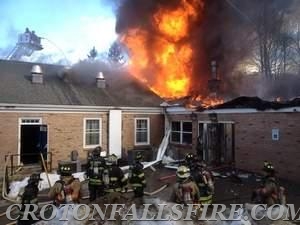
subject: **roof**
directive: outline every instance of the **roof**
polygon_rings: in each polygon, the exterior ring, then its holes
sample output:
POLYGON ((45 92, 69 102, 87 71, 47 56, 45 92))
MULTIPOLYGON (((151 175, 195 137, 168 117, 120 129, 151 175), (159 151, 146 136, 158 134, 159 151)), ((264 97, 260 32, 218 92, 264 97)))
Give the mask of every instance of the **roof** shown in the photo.
POLYGON ((66 72, 64 67, 59 65, 39 64, 44 74, 44 84, 35 84, 31 82, 31 72, 32 66, 38 63, 19 62, 15 61, 0 60, 0 103, 17 104, 34 104, 57 105, 101 106, 130 107, 158 107, 164 101, 144 85, 139 82, 132 76, 123 72, 104 72, 104 76, 107 84, 107 88, 97 88, 96 81, 97 73, 103 69, 103 65, 97 63, 85 62, 79 63, 66 72))
MULTIPOLYGON (((253 97, 241 96, 225 103, 210 107, 209 109, 251 109, 249 108, 255 109, 261 111, 268 110, 270 109, 275 110, 292 107, 296 107, 300 106, 300 98, 294 98, 293 100, 278 102, 280 101, 266 101, 261 99, 257 97, 253 97)), ((199 108, 198 111, 203 111, 203 108, 199 108)))

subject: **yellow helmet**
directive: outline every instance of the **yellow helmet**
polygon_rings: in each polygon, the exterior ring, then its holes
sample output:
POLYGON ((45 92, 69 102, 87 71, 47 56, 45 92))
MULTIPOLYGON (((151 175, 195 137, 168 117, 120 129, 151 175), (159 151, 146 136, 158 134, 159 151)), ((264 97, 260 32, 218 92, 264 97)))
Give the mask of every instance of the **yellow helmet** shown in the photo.
POLYGON ((271 162, 265 161, 264 160, 264 165, 263 170, 267 172, 274 172, 275 168, 274 170, 274 167, 271 162))
POLYGON ((189 178, 190 176, 190 169, 188 167, 184 166, 179 166, 176 173, 177 177, 182 178, 189 178))
POLYGON ((109 155, 106 162, 107 165, 116 165, 118 160, 117 156, 114 154, 110 155, 109 155))
POLYGON ((135 156, 135 160, 137 161, 141 161, 143 158, 143 156, 141 152, 137 152, 135 156))

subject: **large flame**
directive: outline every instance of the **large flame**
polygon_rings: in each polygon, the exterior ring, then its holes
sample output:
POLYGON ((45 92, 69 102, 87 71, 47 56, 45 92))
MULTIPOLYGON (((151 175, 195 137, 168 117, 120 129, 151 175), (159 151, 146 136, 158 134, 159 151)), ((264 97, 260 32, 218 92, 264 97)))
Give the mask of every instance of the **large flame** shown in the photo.
POLYGON ((146 84, 156 93, 162 97, 172 98, 186 96, 188 93, 191 85, 193 50, 191 45, 188 41, 191 34, 191 25, 199 19, 204 8, 203 0, 181 0, 181 4, 174 8, 159 8, 151 19, 151 23, 153 30, 151 31, 142 27, 129 30, 122 34, 120 41, 128 47, 130 54, 129 70, 133 75, 146 84))

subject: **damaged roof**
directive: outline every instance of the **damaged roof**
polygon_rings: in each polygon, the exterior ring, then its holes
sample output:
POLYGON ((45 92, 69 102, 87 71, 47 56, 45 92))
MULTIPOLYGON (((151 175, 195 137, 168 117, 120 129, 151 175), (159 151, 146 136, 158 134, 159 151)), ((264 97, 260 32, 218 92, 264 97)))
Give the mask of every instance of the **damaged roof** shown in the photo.
POLYGON ((44 81, 43 84, 36 84, 31 82, 31 70, 33 65, 37 65, 37 63, 20 62, 14 61, 0 60, 0 103, 19 104, 34 104, 57 105, 101 106, 114 106, 137 107, 159 107, 163 100, 133 77, 128 74, 122 73, 114 73, 110 72, 104 73, 106 84, 106 88, 98 88, 96 84, 96 76, 95 71, 100 72, 101 66, 97 66, 87 63, 83 66, 78 65, 70 69, 67 74, 65 68, 59 65, 39 64, 42 68, 44 81), (84 70, 87 68, 94 68, 91 70, 84 70))
MULTIPOLYGON (((289 101, 281 101, 283 102, 277 101, 267 101, 263 100, 258 97, 250 97, 242 96, 226 102, 225 103, 210 107, 209 109, 228 109, 245 108, 249 108, 256 109, 262 111, 266 110, 271 109, 275 110, 284 108, 295 107, 300 106, 300 99, 299 97, 289 101)), ((198 107, 198 111, 203 111, 203 107, 199 108, 198 107)))

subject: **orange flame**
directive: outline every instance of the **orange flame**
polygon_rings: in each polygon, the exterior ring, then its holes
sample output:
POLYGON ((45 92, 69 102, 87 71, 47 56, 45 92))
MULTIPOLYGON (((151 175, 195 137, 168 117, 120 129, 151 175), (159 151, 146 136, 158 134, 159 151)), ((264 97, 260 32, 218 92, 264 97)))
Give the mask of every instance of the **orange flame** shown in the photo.
POLYGON ((202 13, 204 6, 202 0, 181 0, 181 4, 176 8, 169 9, 161 8, 153 15, 151 22, 155 31, 149 31, 145 29, 141 28, 132 29, 122 34, 120 39, 128 48, 130 52, 130 63, 128 64, 129 70, 132 74, 151 88, 156 93, 162 97, 182 97, 188 94, 191 84, 192 68, 191 64, 193 53, 191 44, 187 42, 191 34, 191 24, 195 22, 199 17, 199 13, 202 13))
POLYGON ((190 100, 190 101, 187 105, 188 108, 194 108, 200 106, 202 106, 204 108, 208 108, 217 105, 225 103, 223 102, 225 101, 221 98, 217 96, 209 96, 205 97, 201 95, 197 95, 199 96, 193 96, 190 100))

